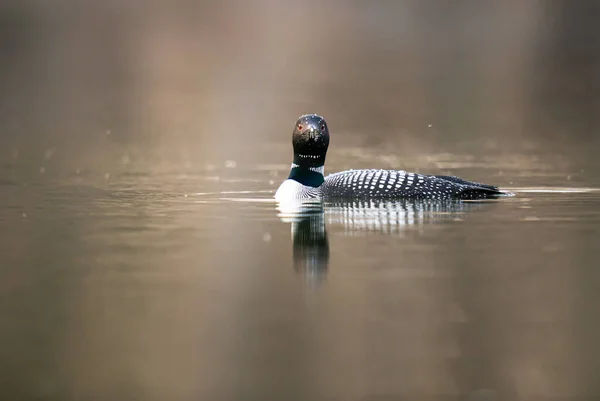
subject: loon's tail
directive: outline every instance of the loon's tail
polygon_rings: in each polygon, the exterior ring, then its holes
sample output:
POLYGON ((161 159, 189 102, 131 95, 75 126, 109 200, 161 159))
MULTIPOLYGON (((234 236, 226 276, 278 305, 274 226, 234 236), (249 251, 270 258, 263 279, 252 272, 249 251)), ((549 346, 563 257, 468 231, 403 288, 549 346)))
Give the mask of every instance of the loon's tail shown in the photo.
POLYGON ((507 192, 501 191, 498 187, 477 182, 465 180, 455 176, 449 176, 435 175, 434 177, 466 186, 460 193, 460 198, 467 199, 495 198, 505 196, 513 196, 514 194, 507 192))
POLYGON ((486 186, 486 187, 469 186, 464 188, 460 191, 459 198, 464 199, 490 199, 508 196, 515 196, 512 193, 503 191, 495 187, 486 186))
POLYGON ((493 191, 499 191, 498 187, 477 182, 465 180, 455 176, 434 175, 433 178, 434 177, 459 184, 486 189, 493 191))

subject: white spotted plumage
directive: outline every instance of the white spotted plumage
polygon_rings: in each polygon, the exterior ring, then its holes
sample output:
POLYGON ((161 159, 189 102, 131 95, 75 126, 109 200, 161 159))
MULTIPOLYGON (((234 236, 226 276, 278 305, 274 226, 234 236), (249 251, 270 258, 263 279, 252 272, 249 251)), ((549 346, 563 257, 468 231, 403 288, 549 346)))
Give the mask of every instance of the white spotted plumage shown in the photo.
POLYGON ((459 196, 467 186, 444 180, 440 178, 398 170, 349 170, 325 176, 325 182, 320 188, 325 198, 357 198, 362 199, 366 198, 381 199, 408 198, 431 199, 444 199, 459 196))

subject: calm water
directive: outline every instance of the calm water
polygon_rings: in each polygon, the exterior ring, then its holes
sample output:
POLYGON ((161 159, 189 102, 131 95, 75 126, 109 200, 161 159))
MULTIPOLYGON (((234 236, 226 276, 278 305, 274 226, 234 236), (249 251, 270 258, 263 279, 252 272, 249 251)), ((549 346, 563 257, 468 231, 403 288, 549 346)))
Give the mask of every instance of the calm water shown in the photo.
POLYGON ((0 400, 120 400, 483 401, 595 401, 600 399, 600 248, 600 30, 598 1, 438 1, 238 0, 163 2, 5 0, 0 7, 0 400), (291 130, 298 115, 315 112, 326 117, 332 134, 326 172, 357 168, 390 168, 430 174, 450 174, 511 189, 517 196, 488 202, 436 203, 334 204, 299 216, 277 209, 271 197, 291 165, 291 130))
MULTIPOLYGON (((54 180, 44 174, 27 182, 2 181, 0 203, 2 227, 0 297, 1 385, 7 399, 238 400, 296 399, 301 400, 559 400, 596 399, 600 394, 597 379, 600 357, 598 238, 600 231, 600 191, 581 185, 510 187, 517 196, 494 201, 439 204, 433 203, 335 204, 300 215, 277 210, 271 194, 285 174, 285 167, 269 170, 259 166, 233 166, 217 167, 184 175, 131 173, 108 177, 87 173, 54 180)), ((493 167, 474 175, 502 183, 509 178, 490 175, 493 167)), ((546 173, 526 179, 549 182, 546 173)))

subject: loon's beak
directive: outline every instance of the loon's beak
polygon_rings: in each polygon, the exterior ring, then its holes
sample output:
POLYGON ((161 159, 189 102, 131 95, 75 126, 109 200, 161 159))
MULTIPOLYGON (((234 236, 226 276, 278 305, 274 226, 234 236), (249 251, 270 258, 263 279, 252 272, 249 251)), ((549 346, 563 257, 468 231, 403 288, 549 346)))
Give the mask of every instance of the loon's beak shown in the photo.
POLYGON ((310 139, 315 139, 321 135, 321 131, 320 131, 319 127, 318 127, 311 125, 304 131, 307 134, 310 139))

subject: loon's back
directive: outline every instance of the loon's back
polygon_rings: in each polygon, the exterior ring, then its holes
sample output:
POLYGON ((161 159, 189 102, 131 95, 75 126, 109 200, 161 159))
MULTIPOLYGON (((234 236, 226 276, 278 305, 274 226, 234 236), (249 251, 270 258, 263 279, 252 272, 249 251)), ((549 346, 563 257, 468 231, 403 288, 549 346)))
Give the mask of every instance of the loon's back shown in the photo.
POLYGON ((323 197, 329 199, 343 198, 348 199, 396 199, 400 198, 417 199, 473 199, 492 198, 507 195, 496 187, 475 182, 463 180, 457 177, 447 176, 434 176, 411 173, 400 170, 385 170, 369 169, 367 170, 350 170, 332 174, 325 177, 325 181, 319 188, 323 197))

